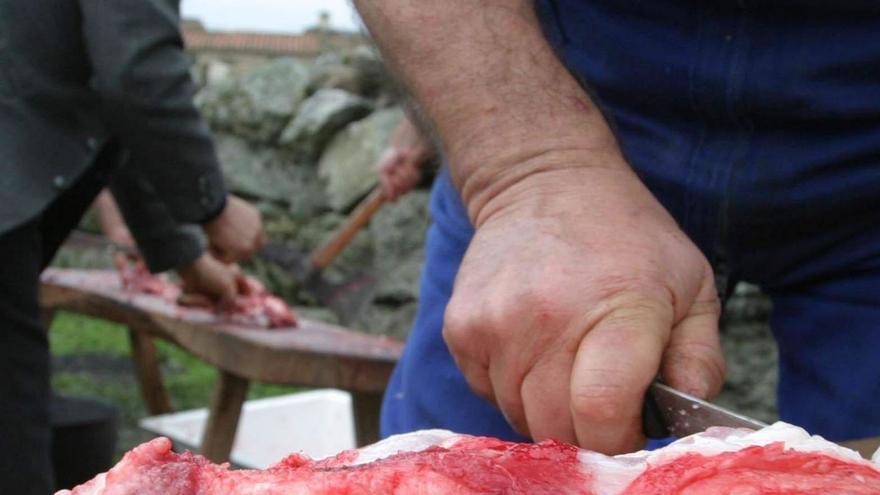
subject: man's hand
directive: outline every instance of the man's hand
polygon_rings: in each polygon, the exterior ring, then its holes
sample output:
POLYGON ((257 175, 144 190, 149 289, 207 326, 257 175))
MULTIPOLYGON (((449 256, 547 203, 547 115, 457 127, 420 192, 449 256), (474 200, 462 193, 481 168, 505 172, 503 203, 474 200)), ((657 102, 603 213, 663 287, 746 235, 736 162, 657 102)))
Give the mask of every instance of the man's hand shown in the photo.
POLYGON ((208 253, 202 255, 191 264, 176 271, 181 280, 185 300, 192 305, 213 305, 214 303, 232 300, 238 292, 238 285, 237 280, 240 275, 240 271, 236 265, 227 265, 208 253))
POLYGON ((432 144, 426 136, 412 121, 409 116, 405 116, 397 126, 386 149, 381 156, 378 166, 380 183, 386 199, 393 202, 416 186, 421 178, 420 168, 424 162, 428 160, 433 152, 432 144))
POLYGON ((383 154, 378 165, 380 183, 384 196, 389 201, 394 201, 417 185, 421 177, 419 168, 420 164, 416 161, 418 157, 408 150, 396 147, 388 147, 383 154))
POLYGON ((709 263, 632 173, 624 168, 582 168, 541 173, 523 180, 492 200, 464 258, 445 317, 444 337, 473 390, 497 404, 516 430, 537 440, 554 438, 610 453, 626 452, 642 447, 641 410, 644 393, 660 369, 667 384, 705 399, 718 393, 723 380, 724 364, 717 333, 719 306, 709 263))
POLYGON ((204 230, 207 235, 210 249, 217 258, 227 263, 231 263, 251 257, 265 242, 260 213, 256 208, 240 198, 230 195, 227 200, 226 206, 219 216, 210 222, 204 225, 204 230))

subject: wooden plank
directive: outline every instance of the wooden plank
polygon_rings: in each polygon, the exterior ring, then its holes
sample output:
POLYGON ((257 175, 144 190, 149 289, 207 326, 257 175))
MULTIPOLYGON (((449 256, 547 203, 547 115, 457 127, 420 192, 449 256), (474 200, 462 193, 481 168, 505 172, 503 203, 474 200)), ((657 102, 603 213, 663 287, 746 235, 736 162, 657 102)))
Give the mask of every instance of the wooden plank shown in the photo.
POLYGON ((162 380, 155 343, 146 331, 129 328, 129 335, 135 369, 140 386, 142 398, 150 415, 166 414, 173 411, 170 398, 162 380))
POLYGON ((129 293, 119 288, 118 277, 112 272, 50 269, 45 272, 41 289, 41 301, 45 308, 64 309, 115 321, 144 330, 153 335, 173 342, 212 365, 243 378, 274 383, 315 387, 334 387, 353 391, 379 394, 384 390, 394 365, 402 350, 402 343, 389 338, 370 335, 315 321, 302 320, 297 328, 271 329, 248 328, 231 324, 205 310, 181 307, 153 296, 129 293))
POLYGON ((374 443, 379 440, 379 429, 380 413, 382 398, 381 394, 354 392, 352 394, 357 443, 358 447, 364 446, 374 443))
POLYGON ((203 455, 216 463, 228 462, 230 453, 232 449, 243 404, 249 387, 249 381, 221 370, 215 389, 208 420, 203 437, 201 449, 203 455))

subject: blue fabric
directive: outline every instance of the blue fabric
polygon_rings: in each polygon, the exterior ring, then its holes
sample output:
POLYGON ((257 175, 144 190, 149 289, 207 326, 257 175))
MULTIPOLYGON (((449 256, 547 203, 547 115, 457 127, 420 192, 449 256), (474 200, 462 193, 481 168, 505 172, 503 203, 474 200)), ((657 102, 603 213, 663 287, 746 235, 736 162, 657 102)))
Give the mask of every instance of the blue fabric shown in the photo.
MULTIPOLYGON (((880 252, 880 66, 880 3, 854 0, 832 3, 802 0, 751 2, 680 0, 538 0, 536 6, 547 36, 568 67, 588 86, 612 124, 625 155, 647 185, 712 262, 722 281, 746 280, 761 285, 774 299, 773 329, 780 346, 780 411, 782 418, 836 440, 880 434, 880 252)), ((457 194, 444 173, 436 182, 431 205, 433 221, 428 237, 419 313, 401 363, 392 378, 383 413, 382 432, 388 434, 433 426, 516 439, 498 412, 468 391, 441 338, 442 318, 457 268, 473 231, 457 194)))

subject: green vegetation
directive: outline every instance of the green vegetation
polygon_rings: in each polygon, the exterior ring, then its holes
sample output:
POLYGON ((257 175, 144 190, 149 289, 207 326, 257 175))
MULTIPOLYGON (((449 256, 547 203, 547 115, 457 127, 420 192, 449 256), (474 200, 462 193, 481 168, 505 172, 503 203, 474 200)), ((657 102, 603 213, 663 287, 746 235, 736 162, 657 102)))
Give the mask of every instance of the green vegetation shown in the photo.
MULTIPOLYGON (((50 347, 53 357, 53 389, 58 393, 99 399, 116 404, 123 411, 118 451, 122 453, 150 436, 138 429, 137 421, 146 415, 131 362, 128 332, 120 325, 76 314, 60 312, 53 322, 50 333, 50 347)), ((216 370, 190 354, 167 342, 157 342, 163 377, 176 410, 205 407, 209 404, 217 374, 216 370)), ((254 382, 250 388, 248 398, 253 399, 275 396, 293 392, 295 388, 254 382)))

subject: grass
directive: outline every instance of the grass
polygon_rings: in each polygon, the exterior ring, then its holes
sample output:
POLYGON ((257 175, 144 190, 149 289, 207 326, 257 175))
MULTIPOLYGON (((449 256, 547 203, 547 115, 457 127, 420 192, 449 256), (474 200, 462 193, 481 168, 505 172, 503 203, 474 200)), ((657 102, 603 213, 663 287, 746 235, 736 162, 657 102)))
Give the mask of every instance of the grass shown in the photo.
MULTIPOLYGON (((146 415, 131 362, 128 333, 121 325, 76 314, 59 312, 53 322, 50 333, 50 347, 53 357, 53 370, 52 385, 56 393, 95 398, 116 404, 123 411, 118 450, 120 454, 150 437, 138 428, 137 421, 146 415)), ((189 353, 167 342, 158 341, 157 346, 163 378, 176 410, 205 407, 209 404, 217 374, 216 370, 189 353)), ((248 399, 269 397, 295 392, 298 388, 253 382, 249 389, 248 399)))

